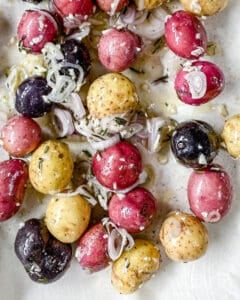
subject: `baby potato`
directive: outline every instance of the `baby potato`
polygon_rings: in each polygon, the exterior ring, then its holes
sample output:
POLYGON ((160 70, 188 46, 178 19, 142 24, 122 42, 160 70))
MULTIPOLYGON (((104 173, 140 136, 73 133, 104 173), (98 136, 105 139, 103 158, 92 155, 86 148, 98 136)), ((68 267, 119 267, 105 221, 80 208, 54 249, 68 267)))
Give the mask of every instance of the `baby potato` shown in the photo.
POLYGON ((124 251, 120 258, 115 261, 112 266, 112 273, 111 277, 113 286, 121 293, 126 294, 131 293, 138 289, 142 283, 146 281, 158 270, 160 263, 161 258, 159 249, 151 242, 146 240, 140 239, 136 239, 133 248, 128 251, 124 251))
POLYGON ((40 145, 34 152, 31 159, 29 166, 29 175, 30 181, 34 188, 38 191, 44 194, 49 194, 57 192, 63 190, 70 182, 72 176, 73 168, 73 160, 71 154, 67 145, 59 141, 55 140, 48 140, 40 145))
POLYGON ((145 1, 139 0, 134 0, 135 3, 138 9, 139 10, 148 9, 152 9, 161 5, 165 2, 169 1, 167 0, 143 0, 145 1))
POLYGON ((240 158, 240 114, 235 114, 237 115, 234 115, 227 120, 224 126, 221 136, 227 148, 227 150, 231 156, 233 156, 235 158, 240 158))
POLYGON ((89 202, 79 195, 68 197, 53 197, 48 204, 46 212, 45 222, 48 229, 55 238, 64 243, 72 243, 79 239, 86 229, 89 223, 91 211, 89 202))
POLYGON ((163 223, 160 230, 160 239, 163 246, 168 257, 173 260, 181 262, 187 262, 195 260, 201 257, 206 251, 208 244, 208 233, 206 227, 201 223, 199 219, 192 215, 181 212, 174 212, 169 214, 163 223))
POLYGON ((88 92, 87 99, 87 105, 90 115, 95 118, 101 118, 115 114, 120 114, 126 112, 131 111, 136 109, 138 105, 138 98, 135 85, 125 76, 119 73, 109 73, 101 76, 96 79, 91 85, 88 92))
POLYGON ((221 11, 227 6, 228 2, 228 0, 210 0, 212 1, 206 0, 180 0, 185 10, 186 10, 196 15, 201 16, 211 16, 221 11))

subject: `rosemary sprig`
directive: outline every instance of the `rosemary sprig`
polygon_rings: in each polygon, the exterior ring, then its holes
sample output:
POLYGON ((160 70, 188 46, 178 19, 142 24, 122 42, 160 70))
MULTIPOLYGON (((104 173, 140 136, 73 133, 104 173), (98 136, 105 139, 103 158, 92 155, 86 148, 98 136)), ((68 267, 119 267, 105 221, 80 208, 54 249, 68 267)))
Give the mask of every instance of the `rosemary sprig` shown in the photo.
POLYGON ((151 84, 156 85, 160 83, 167 83, 168 81, 169 76, 167 75, 165 75, 163 76, 159 78, 158 78, 151 82, 151 84))

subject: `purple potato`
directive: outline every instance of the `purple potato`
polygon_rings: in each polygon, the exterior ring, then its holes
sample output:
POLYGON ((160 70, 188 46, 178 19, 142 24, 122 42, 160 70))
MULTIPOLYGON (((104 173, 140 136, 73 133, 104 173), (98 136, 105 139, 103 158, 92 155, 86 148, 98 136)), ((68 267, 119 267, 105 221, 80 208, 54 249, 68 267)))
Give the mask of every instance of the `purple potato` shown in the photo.
MULTIPOLYGON (((83 71, 86 76, 89 72, 91 67, 91 61, 88 49, 87 48, 83 43, 73 39, 68 39, 70 40, 66 40, 62 45, 61 43, 61 50, 65 59, 62 62, 64 66, 64 63, 68 64, 68 63, 82 67, 83 71)), ((78 69, 66 66, 67 67, 62 67, 61 72, 66 75, 70 75, 72 73, 69 71, 73 70, 75 74, 76 78, 78 78, 79 74, 79 70, 78 69)))
POLYGON ((66 270, 69 267, 72 255, 72 249, 70 244, 64 244, 53 237, 48 231, 42 220, 35 219, 31 219, 25 222, 24 226, 19 229, 15 241, 15 252, 29 276, 33 281, 41 283, 50 283, 60 278, 66 270))
POLYGON ((52 106, 52 103, 45 101, 44 96, 47 96, 51 92, 51 88, 49 87, 45 78, 41 77, 33 77, 27 79, 21 83, 16 92, 16 96, 15 107, 18 112, 24 116, 32 118, 37 118, 42 116, 46 113, 50 111, 52 106))

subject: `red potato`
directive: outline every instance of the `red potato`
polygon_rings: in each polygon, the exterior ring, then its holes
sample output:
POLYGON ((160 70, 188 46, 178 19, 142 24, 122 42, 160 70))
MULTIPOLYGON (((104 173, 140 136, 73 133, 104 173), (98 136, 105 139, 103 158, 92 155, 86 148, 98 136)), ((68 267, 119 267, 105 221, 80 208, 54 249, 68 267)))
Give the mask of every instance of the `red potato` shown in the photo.
POLYGON ((94 6, 92 0, 52 0, 52 6, 55 13, 59 15, 64 21, 64 25, 74 28, 74 23, 76 28, 77 27, 78 27, 80 23, 87 19, 89 16, 93 14, 94 10, 94 6))
POLYGON ((109 217, 116 225, 125 229, 130 233, 137 233, 142 231, 150 225, 152 218, 156 215, 157 211, 157 204, 156 200, 152 194, 148 190, 139 187, 129 192, 124 195, 119 195, 117 194, 112 197, 109 204, 109 217))
POLYGON ((56 36, 58 29, 57 23, 53 17, 48 11, 44 10, 26 10, 23 15, 18 25, 17 31, 18 37, 20 43, 20 47, 24 48, 28 51, 34 53, 40 53, 42 49, 47 42, 52 42, 56 36))
POLYGON ((10 119, 6 123, 1 130, 1 136, 3 144, 3 147, 10 155, 18 157, 24 156, 30 153, 37 148, 41 141, 41 133, 42 135, 41 129, 37 122, 30 118, 22 116, 15 116, 10 119))
POLYGON ((101 270, 108 266, 110 259, 108 255, 108 236, 107 232, 102 224, 103 223, 98 223, 90 228, 80 239, 77 247, 75 255, 82 268, 90 271, 91 272, 96 272, 101 270))
POLYGON ((199 171, 193 171, 189 178, 187 187, 189 204, 192 211, 199 219, 210 223, 214 223, 220 221, 228 212, 230 208, 232 199, 232 187, 230 178, 226 171, 222 167, 218 165, 211 165, 206 168, 199 171))
POLYGON ((96 0, 96 2, 99 8, 107 13, 111 14, 112 15, 117 12, 119 12, 125 7, 129 4, 129 0, 120 0, 116 2, 116 0, 96 0))
POLYGON ((206 31, 204 27, 197 17, 185 11, 179 11, 176 12, 166 20, 165 25, 165 34, 166 42, 169 48, 177 55, 184 58, 191 59, 196 59, 202 56, 205 52, 207 45, 207 35, 206 31))
POLYGON ((25 193, 25 189, 28 178, 28 167, 26 163, 22 160, 18 159, 14 159, 10 160, 4 161, 0 163, 0 222, 8 219, 17 213, 23 201, 25 193))
POLYGON ((142 170, 142 162, 141 155, 137 148, 133 145, 124 141, 122 141, 108 148, 101 152, 98 152, 94 155, 92 165, 93 172, 99 182, 104 186, 112 190, 118 190, 125 189, 136 183, 142 170))
POLYGON ((101 36, 98 47, 98 53, 99 59, 105 68, 111 71, 116 72, 120 72, 126 69, 132 65, 136 60, 142 49, 143 44, 141 38, 137 35, 126 29, 118 30, 114 28, 108 30, 101 36))
POLYGON ((175 80, 175 89, 178 96, 181 101, 187 104, 194 105, 200 105, 206 103, 219 95, 223 90, 225 85, 224 76, 223 72, 219 68, 218 66, 210 62, 204 61, 196 61, 189 66, 185 67, 177 73, 175 80))

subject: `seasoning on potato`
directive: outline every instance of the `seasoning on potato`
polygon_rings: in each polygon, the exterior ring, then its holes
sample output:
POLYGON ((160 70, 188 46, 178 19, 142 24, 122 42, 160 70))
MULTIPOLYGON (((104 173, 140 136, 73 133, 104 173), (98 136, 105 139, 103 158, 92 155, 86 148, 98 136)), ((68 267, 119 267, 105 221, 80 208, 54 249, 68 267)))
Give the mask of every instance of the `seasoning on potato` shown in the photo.
POLYGON ((231 156, 235 158, 239 158, 240 156, 240 114, 235 114, 237 115, 234 115, 227 120, 224 126, 221 136, 226 146, 227 150, 231 156))
POLYGON ((55 238, 64 243, 72 243, 79 239, 86 229, 89 223, 91 211, 88 201, 79 195, 68 197, 53 197, 48 204, 46 212, 46 216, 45 221, 48 229, 55 238))
POLYGON ((87 99, 87 105, 90 115, 95 118, 101 118, 115 114, 119 114, 127 112, 136 110, 138 103, 138 98, 135 85, 125 76, 121 74, 117 73, 108 73, 97 78, 91 85, 88 92, 87 99))
POLYGON ((140 239, 135 239, 135 245, 128 251, 124 251, 120 258, 115 261, 112 266, 112 283, 115 288, 121 293, 126 294, 131 293, 137 290, 143 283, 151 278, 151 277, 159 268, 161 257, 159 249, 151 242, 146 240, 140 239))
POLYGON ((227 6, 228 2, 228 0, 210 0, 212 1, 206 0, 180 0, 185 10, 186 10, 196 15, 203 16, 211 16, 221 11, 227 6))
POLYGON ((55 140, 48 140, 40 145, 37 149, 33 154, 29 166, 29 175, 30 181, 34 188, 38 191, 44 194, 50 194, 58 192, 63 190, 70 182, 72 176, 73 170, 73 160, 69 149, 67 145, 59 141, 55 140))
POLYGON ((163 246, 168 257, 174 261, 183 262, 187 262, 195 260, 199 258, 204 255, 207 249, 208 243, 208 233, 206 228, 199 219, 192 215, 181 212, 174 212, 170 213, 163 223, 160 230, 160 239, 163 246))

